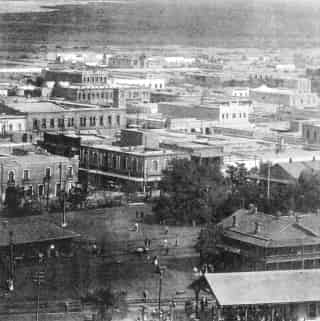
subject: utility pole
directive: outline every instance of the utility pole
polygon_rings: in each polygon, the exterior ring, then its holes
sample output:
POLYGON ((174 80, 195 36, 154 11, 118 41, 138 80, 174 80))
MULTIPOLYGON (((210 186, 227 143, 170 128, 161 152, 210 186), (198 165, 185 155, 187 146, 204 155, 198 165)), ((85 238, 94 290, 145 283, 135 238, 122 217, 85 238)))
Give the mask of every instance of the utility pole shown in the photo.
POLYGON ((9 291, 13 291, 14 289, 14 248, 13 237, 13 233, 11 230, 9 233, 9 272, 8 287, 9 291))
POLYGON ((37 288, 36 306, 36 321, 39 321, 39 317, 40 299, 40 286, 42 282, 43 284, 45 274, 44 273, 43 271, 37 271, 33 278, 33 282, 36 284, 37 288))
POLYGON ((271 168, 271 162, 268 162, 268 166, 267 181, 267 198, 269 202, 270 199, 270 184, 271 168))

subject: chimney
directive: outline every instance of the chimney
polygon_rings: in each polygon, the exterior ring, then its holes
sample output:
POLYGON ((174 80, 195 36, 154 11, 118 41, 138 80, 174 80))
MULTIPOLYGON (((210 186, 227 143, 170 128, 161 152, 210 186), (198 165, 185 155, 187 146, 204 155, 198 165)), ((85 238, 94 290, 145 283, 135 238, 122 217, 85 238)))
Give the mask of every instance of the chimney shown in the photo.
POLYGON ((259 234, 261 231, 261 224, 259 222, 255 222, 255 225, 254 234, 259 234))
POLYGON ((238 223, 237 225, 237 218, 234 214, 234 216, 232 216, 232 226, 233 228, 237 227, 238 223))

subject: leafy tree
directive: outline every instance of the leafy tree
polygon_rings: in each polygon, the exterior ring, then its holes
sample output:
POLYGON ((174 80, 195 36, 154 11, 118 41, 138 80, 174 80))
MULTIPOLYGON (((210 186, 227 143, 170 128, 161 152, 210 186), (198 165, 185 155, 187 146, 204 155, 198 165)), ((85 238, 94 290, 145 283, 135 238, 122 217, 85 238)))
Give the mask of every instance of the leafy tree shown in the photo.
POLYGON ((299 209, 303 211, 314 211, 320 208, 320 172, 310 171, 303 171, 300 176, 298 180, 298 185, 296 199, 299 209))
POLYGON ((200 254, 200 257, 201 261, 205 261, 210 257, 218 255, 219 253, 217 246, 221 241, 222 229, 221 225, 217 225, 212 223, 205 228, 201 230, 197 244, 196 243, 196 248, 200 254))
POLYGON ((194 221, 201 223, 208 222, 218 215, 222 204, 226 197, 227 188, 222 174, 218 165, 203 165, 187 159, 173 161, 169 169, 164 171, 164 176, 160 184, 161 195, 154 207, 154 211, 160 220, 171 219, 181 223, 190 223, 194 221))

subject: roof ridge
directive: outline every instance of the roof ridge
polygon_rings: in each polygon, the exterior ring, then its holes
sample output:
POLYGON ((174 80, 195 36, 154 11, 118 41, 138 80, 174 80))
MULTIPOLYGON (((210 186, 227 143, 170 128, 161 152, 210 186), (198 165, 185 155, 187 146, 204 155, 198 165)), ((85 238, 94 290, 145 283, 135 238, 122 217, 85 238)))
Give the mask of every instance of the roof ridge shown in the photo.
POLYGON ((292 224, 292 226, 297 228, 312 235, 312 236, 319 237, 319 234, 315 232, 310 228, 303 225, 303 224, 296 222, 292 224))

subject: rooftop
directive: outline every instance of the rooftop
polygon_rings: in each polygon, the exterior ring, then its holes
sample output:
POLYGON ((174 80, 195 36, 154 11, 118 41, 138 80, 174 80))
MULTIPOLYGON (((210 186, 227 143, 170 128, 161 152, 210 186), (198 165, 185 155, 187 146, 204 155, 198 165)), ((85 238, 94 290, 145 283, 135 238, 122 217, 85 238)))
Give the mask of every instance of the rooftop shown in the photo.
POLYGON ((229 238, 263 247, 274 247, 299 246, 309 244, 320 244, 320 215, 314 214, 303 214, 287 216, 276 216, 259 212, 253 213, 249 210, 242 209, 237 211, 232 215, 222 221, 221 224, 224 229, 224 234, 229 238), (255 231, 255 225, 259 223, 260 229, 258 232, 255 231), (236 226, 233 225, 233 215, 236 221, 236 226))
POLYGON ((251 89, 251 91, 261 93, 279 94, 286 95, 292 95, 293 93, 293 91, 288 89, 276 88, 272 88, 265 85, 263 85, 257 88, 251 89))
POLYGON ((23 244, 30 243, 41 242, 60 239, 67 239, 77 237, 80 235, 71 231, 63 229, 54 223, 47 220, 41 217, 37 216, 33 216, 29 217, 23 217, 7 219, 2 221, 2 225, 0 224, 0 246, 9 246, 9 232, 12 231, 13 233, 13 240, 15 244, 23 244))
POLYGON ((234 273, 207 273, 204 277, 211 290, 218 302, 221 306, 244 305, 270 304, 287 303, 315 302, 320 301, 320 269, 313 269, 311 270, 299 270, 277 271, 244 272, 234 273))
POLYGON ((98 145, 85 146, 85 147, 89 147, 95 149, 105 150, 124 153, 129 154, 143 156, 157 156, 174 154, 174 152, 170 150, 162 149, 147 149, 143 146, 135 146, 123 147, 111 145, 102 144, 98 144, 98 145))

